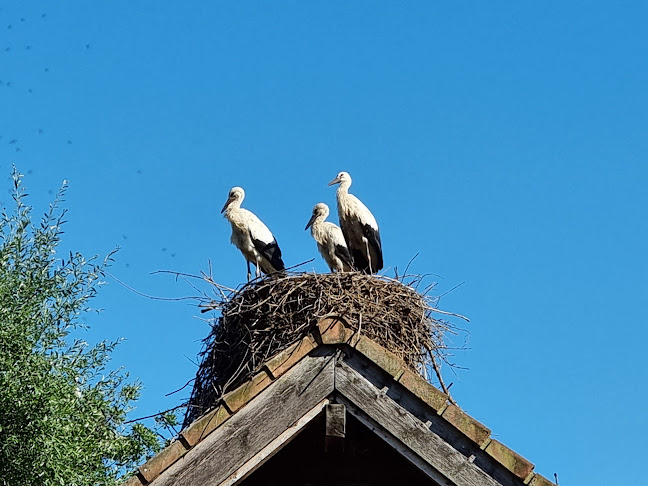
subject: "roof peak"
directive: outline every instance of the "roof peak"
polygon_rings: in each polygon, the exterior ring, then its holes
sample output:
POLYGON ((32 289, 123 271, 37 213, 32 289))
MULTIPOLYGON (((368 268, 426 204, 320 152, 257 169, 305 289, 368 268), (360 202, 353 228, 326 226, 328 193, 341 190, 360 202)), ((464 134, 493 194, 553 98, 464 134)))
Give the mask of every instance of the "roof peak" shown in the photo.
MULTIPOLYGON (((487 464, 484 468, 502 469, 510 473, 510 484, 530 484, 534 486, 543 486, 554 484, 534 471, 532 463, 490 436, 490 430, 449 401, 449 397, 407 366, 400 358, 368 338, 350 330, 343 317, 329 316, 320 321, 314 332, 268 360, 257 374, 234 390, 226 394, 215 408, 199 418, 181 432, 179 438, 138 469, 138 473, 123 484, 133 486, 160 482, 161 486, 167 483, 160 476, 173 466, 178 469, 181 457, 200 448, 201 444, 216 440, 212 434, 228 424, 233 427, 235 418, 254 403, 259 395, 268 396, 271 392, 268 388, 283 381, 286 373, 294 376, 285 378, 286 382, 310 369, 302 362, 308 357, 328 365, 327 373, 340 373, 340 378, 331 390, 323 386, 319 392, 325 395, 323 400, 313 396, 320 409, 310 409, 310 419, 305 415, 300 420, 310 420, 322 410, 334 390, 341 395, 359 395, 364 387, 368 393, 378 388, 378 398, 370 401, 380 401, 381 385, 386 389, 394 389, 393 396, 383 397, 387 405, 395 399, 406 400, 398 407, 412 408, 412 400, 418 400, 429 418, 425 426, 433 432, 459 442, 461 447, 472 453, 468 456, 457 454, 473 467, 474 462, 487 464), (349 376, 355 376, 353 383, 349 381, 349 376)), ((476 474, 483 471, 475 465, 476 474)), ((354 413, 364 413, 361 409, 354 413)))

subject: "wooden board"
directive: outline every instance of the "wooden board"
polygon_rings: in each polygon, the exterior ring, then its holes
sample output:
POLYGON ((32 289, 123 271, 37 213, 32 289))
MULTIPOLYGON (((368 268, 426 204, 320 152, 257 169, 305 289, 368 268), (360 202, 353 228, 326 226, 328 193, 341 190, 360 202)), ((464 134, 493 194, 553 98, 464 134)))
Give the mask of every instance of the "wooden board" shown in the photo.
POLYGON ((433 468, 426 471, 432 479, 444 485, 471 486, 496 486, 501 484, 489 476, 483 471, 469 462, 465 456, 452 447, 414 416, 387 395, 385 390, 378 389, 363 376, 342 360, 336 367, 336 389, 349 403, 349 412, 369 426, 374 423, 376 432, 382 431, 386 440, 390 434, 395 440, 389 440, 390 444, 408 459, 412 460, 411 451, 433 468))
POLYGON ((233 474, 227 478, 218 486, 231 486, 236 484, 246 478, 274 456, 282 447, 288 443, 310 422, 329 404, 329 400, 325 399, 302 417, 292 426, 285 431, 244 464, 235 470, 233 474))
MULTIPOLYGON (((197 445, 153 482, 153 486, 170 486, 174 485, 193 486, 216 486, 234 474, 236 470, 245 464, 274 440, 291 427, 332 393, 334 388, 334 356, 319 356, 305 358, 229 419, 215 431, 197 445)), ((288 442, 277 443, 278 449, 288 442)), ((266 456, 270 457, 272 451, 266 451, 266 456)))
POLYGON ((329 404, 326 408, 326 435, 332 437, 345 438, 346 410, 345 405, 338 404, 329 404))
POLYGON ((416 418, 435 434, 466 458, 473 457, 472 464, 504 486, 521 486, 523 482, 500 464, 454 426, 437 414, 435 410, 417 397, 406 388, 358 353, 347 353, 343 359, 348 365, 361 375, 377 390, 382 390, 382 395, 390 398, 416 418))
POLYGON ((328 404, 326 407, 325 430, 325 452, 330 453, 342 453, 344 450, 344 446, 346 434, 346 407, 342 404, 328 404))

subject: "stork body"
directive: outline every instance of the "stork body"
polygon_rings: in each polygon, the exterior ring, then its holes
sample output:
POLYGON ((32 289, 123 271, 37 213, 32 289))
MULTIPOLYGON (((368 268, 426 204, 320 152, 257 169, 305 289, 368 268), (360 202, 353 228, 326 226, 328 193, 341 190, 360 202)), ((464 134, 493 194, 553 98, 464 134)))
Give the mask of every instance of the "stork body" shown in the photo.
POLYGON ((256 266, 256 277, 259 277, 261 272, 267 274, 278 271, 284 270, 285 266, 281 256, 281 251, 274 236, 264 223, 253 213, 240 207, 245 195, 244 189, 236 186, 230 190, 228 199, 221 211, 230 223, 232 230, 231 241, 241 252, 247 261, 247 276, 249 281, 251 277, 250 262, 256 266))
POLYGON ((328 185, 339 184, 337 191, 337 203, 340 226, 353 260, 356 269, 368 273, 374 273, 383 268, 383 260, 381 242, 378 224, 369 209, 356 197, 348 192, 352 180, 348 172, 341 172, 328 185))
POLYGON ((315 240, 320 253, 332 272, 347 272, 353 270, 352 258, 341 230, 338 226, 330 222, 325 221, 329 214, 329 209, 327 205, 323 203, 319 203, 314 206, 312 216, 305 229, 311 228, 311 234, 315 240))

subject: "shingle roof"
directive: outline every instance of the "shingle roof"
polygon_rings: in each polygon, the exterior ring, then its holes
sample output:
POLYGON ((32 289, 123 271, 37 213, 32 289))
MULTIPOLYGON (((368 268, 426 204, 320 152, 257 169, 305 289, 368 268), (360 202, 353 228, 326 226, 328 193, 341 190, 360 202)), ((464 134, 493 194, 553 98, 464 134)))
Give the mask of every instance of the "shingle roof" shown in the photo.
POLYGON ((314 332, 267 361, 259 372, 248 381, 224 396, 222 402, 214 409, 201 417, 181 432, 179 438, 139 468, 136 474, 123 484, 127 486, 149 485, 166 470, 247 404, 304 358, 318 348, 324 346, 351 347, 383 371, 429 407, 439 416, 526 485, 535 486, 546 486, 554 484, 544 477, 534 472, 533 464, 500 442, 491 437, 491 430, 448 401, 448 396, 429 383, 417 373, 409 369, 399 357, 366 337, 358 335, 346 326, 343 317, 328 317, 321 320, 314 332))

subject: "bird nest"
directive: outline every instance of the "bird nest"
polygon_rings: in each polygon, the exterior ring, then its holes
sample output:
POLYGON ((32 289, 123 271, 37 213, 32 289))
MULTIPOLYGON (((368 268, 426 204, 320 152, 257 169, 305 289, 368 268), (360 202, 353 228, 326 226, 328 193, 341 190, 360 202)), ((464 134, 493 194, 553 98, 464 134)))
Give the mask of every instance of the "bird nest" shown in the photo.
POLYGON ((209 310, 220 309, 222 315, 213 320, 211 332, 205 340, 200 363, 185 418, 187 425, 218 404, 222 396, 258 372, 266 361, 310 333, 325 315, 343 316, 351 327, 402 358, 406 364, 428 378, 433 369, 442 388, 447 391, 441 376, 439 364, 440 359, 448 363, 449 349, 444 338, 448 332, 455 333, 458 329, 450 323, 435 317, 439 311, 434 305, 434 300, 416 291, 422 277, 394 279, 380 276, 357 273, 336 273, 328 274, 300 273, 266 277, 252 281, 237 291, 223 292, 223 287, 212 281, 220 295, 219 300, 202 303, 209 310))

